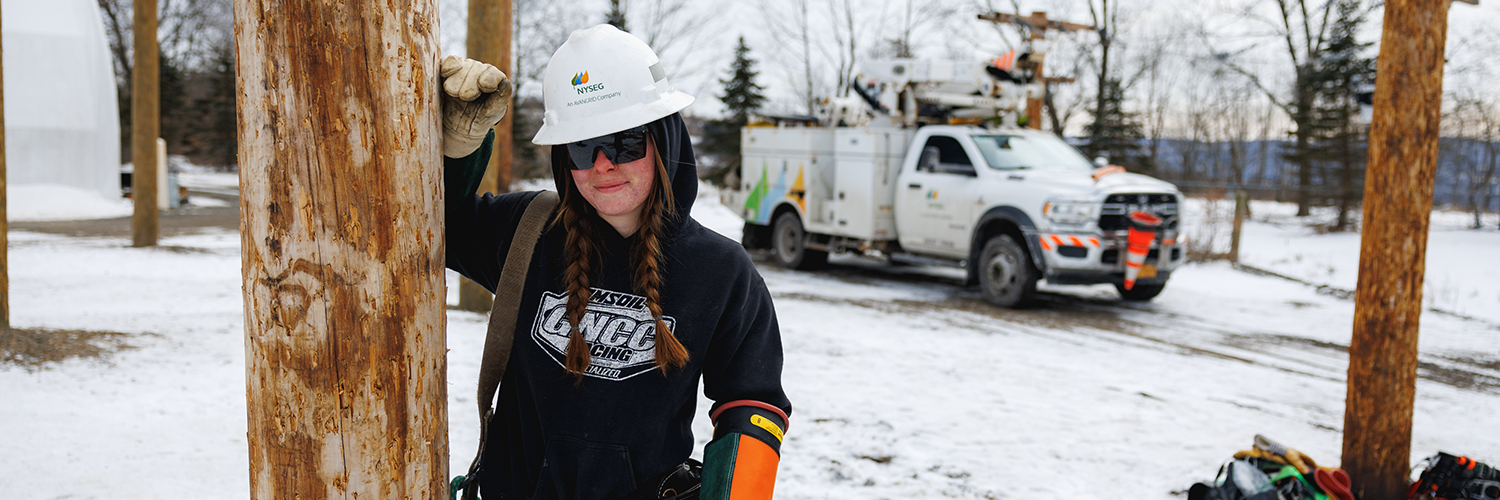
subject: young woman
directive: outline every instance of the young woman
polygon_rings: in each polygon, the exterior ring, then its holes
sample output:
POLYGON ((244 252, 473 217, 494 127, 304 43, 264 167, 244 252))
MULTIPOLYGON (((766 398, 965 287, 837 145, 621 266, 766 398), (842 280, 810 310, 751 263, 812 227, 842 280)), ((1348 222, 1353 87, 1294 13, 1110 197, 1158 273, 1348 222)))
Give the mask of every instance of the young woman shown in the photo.
POLYGON ((671 88, 654 53, 639 40, 606 24, 573 33, 553 56, 544 76, 545 123, 532 142, 552 146, 553 172, 561 203, 539 241, 512 241, 516 226, 536 192, 473 196, 489 158, 492 135, 477 147, 447 148, 447 266, 493 291, 510 244, 536 245, 522 295, 513 347, 484 446, 480 493, 485 500, 663 498, 770 499, 781 440, 792 408, 781 387, 782 346, 770 294, 740 245, 699 225, 689 215, 697 194, 696 161, 680 112, 693 98, 671 88), (714 438, 704 451, 702 490, 696 490, 697 469, 688 462, 694 443, 691 430, 700 378, 705 395, 713 400, 714 438))

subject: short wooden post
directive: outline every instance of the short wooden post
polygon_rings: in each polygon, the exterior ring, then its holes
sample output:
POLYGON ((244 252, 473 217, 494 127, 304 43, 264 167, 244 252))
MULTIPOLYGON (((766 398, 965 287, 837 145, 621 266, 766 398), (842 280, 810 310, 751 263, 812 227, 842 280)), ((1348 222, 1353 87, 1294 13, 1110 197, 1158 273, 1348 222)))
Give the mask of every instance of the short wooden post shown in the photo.
POLYGON ((1426 0, 1387 0, 1378 62, 1364 199, 1362 239, 1352 338, 1350 345, 1342 466, 1351 476, 1354 495, 1365 500, 1404 500, 1409 475, 1412 420, 1418 362, 1418 333, 1425 268, 1425 257, 1438 151, 1445 38, 1449 2, 1426 0))
POLYGON ((133 0, 134 62, 132 72, 132 134, 131 139, 133 170, 131 191, 134 209, 132 220, 133 245, 139 247, 156 246, 159 235, 159 212, 157 204, 157 140, 159 133, 159 52, 157 36, 157 0, 133 0))
POLYGON ((1242 225, 1249 211, 1248 203, 1249 199, 1248 192, 1244 189, 1238 189, 1234 190, 1235 202, 1229 259, 1232 263, 1239 263, 1241 237, 1242 225))
POLYGON ((248 428, 251 499, 444 499, 448 497, 442 176, 438 67, 438 15, 436 0, 392 0, 380 2, 331 2, 320 0, 237 0, 235 6, 243 283, 246 315, 248 428))
MULTIPOLYGON (((513 0, 469 0, 468 28, 466 41, 468 57, 494 65, 507 75, 511 75, 513 14, 513 0)), ((480 193, 488 192, 498 194, 509 191, 512 154, 512 114, 508 112, 495 129, 495 143, 487 171, 479 188, 480 193)), ((465 278, 460 280, 458 309, 485 313, 491 309, 493 296, 481 286, 465 278)))
POLYGON ((176 193, 169 193, 170 184, 168 179, 169 175, 169 171, 167 153, 167 142, 162 138, 157 138, 153 145, 156 149, 155 159, 156 184, 157 194, 156 198, 158 211, 171 209, 171 197, 176 193))

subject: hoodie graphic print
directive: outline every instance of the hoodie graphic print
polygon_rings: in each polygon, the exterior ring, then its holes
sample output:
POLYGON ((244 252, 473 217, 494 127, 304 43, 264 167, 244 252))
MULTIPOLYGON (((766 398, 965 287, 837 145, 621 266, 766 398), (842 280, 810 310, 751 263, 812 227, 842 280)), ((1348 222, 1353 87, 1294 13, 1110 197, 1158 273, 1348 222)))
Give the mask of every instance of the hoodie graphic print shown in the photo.
MULTIPOLYGON (((581 319, 579 329, 588 346, 591 357, 585 376, 614 381, 624 380, 656 369, 655 346, 657 323, 649 311, 646 297, 592 287, 589 304, 581 319)), ((564 294, 544 291, 533 324, 531 338, 561 366, 565 366, 567 348, 570 341, 572 326, 568 321, 566 308, 569 298, 564 294)), ((665 315, 662 319, 669 329, 675 330, 676 319, 665 315)))

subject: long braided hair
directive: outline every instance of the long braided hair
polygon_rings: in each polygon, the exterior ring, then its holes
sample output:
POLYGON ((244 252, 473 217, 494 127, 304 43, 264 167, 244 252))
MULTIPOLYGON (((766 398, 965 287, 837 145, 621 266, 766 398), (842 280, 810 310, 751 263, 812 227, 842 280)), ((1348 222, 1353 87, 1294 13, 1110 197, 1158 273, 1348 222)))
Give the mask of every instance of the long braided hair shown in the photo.
MULTIPOLYGON (((598 243, 598 226, 603 222, 578 190, 570 175, 563 174, 566 190, 562 194, 560 208, 552 224, 561 224, 566 233, 564 257, 567 264, 564 273, 568 297, 566 316, 571 328, 564 366, 578 384, 590 363, 591 356, 580 326, 590 298, 590 281, 601 250, 598 243)), ((640 226, 637 230, 631 253, 634 292, 645 297, 647 307, 655 322, 655 362, 663 373, 685 365, 689 358, 688 352, 667 326, 663 316, 659 291, 661 284, 661 243, 664 221, 676 217, 674 199, 663 160, 658 149, 655 158, 655 181, 644 202, 640 226)))

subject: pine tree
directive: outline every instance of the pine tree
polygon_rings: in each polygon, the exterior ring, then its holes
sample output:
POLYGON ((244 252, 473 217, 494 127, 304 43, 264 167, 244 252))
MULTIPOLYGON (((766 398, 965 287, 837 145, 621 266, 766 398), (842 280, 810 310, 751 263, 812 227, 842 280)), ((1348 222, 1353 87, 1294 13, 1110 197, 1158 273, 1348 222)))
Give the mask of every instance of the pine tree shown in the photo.
POLYGON ((761 107, 766 99, 763 93, 764 88, 753 82, 758 73, 755 69, 756 60, 749 58, 750 49, 741 36, 735 49, 735 58, 731 65, 729 80, 719 79, 720 83, 724 86, 724 93, 719 96, 729 112, 731 121, 741 126, 747 123, 749 115, 761 107))
POLYGON ((1352 211, 1362 198, 1365 163, 1367 152, 1367 127, 1354 120, 1360 110, 1356 97, 1362 87, 1374 82, 1374 59, 1362 55, 1372 44, 1357 41, 1356 36, 1365 16, 1360 0, 1339 0, 1336 6, 1338 14, 1331 28, 1329 42, 1322 55, 1309 70, 1304 85, 1311 98, 1304 112, 1308 114, 1306 124, 1306 143, 1288 155, 1289 159, 1306 161, 1318 182, 1316 186, 1306 186, 1314 193, 1337 204, 1339 212, 1333 231, 1342 231, 1348 228, 1352 211))
POLYGON ((1084 128, 1091 141, 1082 149, 1091 157, 1104 156, 1113 164, 1123 166, 1132 171, 1148 173, 1154 170, 1154 165, 1148 155, 1144 154, 1142 146, 1144 139, 1144 134, 1137 113, 1126 112, 1123 107, 1125 96, 1119 78, 1110 78, 1105 80, 1104 87, 1100 93, 1101 102, 1094 110, 1094 121, 1084 128))
POLYGON ((623 4, 623 0, 611 0, 610 5, 610 9, 606 16, 605 23, 614 26, 622 31, 627 31, 625 13, 623 4))
POLYGON ((708 121, 705 128, 704 152, 715 156, 719 168, 707 176, 708 179, 720 184, 729 173, 738 171, 740 164, 740 129, 748 123, 749 115, 761 108, 767 98, 763 95, 764 88, 754 82, 758 73, 755 69, 756 61, 749 56, 750 49, 741 36, 735 51, 735 57, 730 67, 729 78, 718 80, 724 87, 724 92, 718 96, 725 106, 728 114, 728 119, 708 121))

